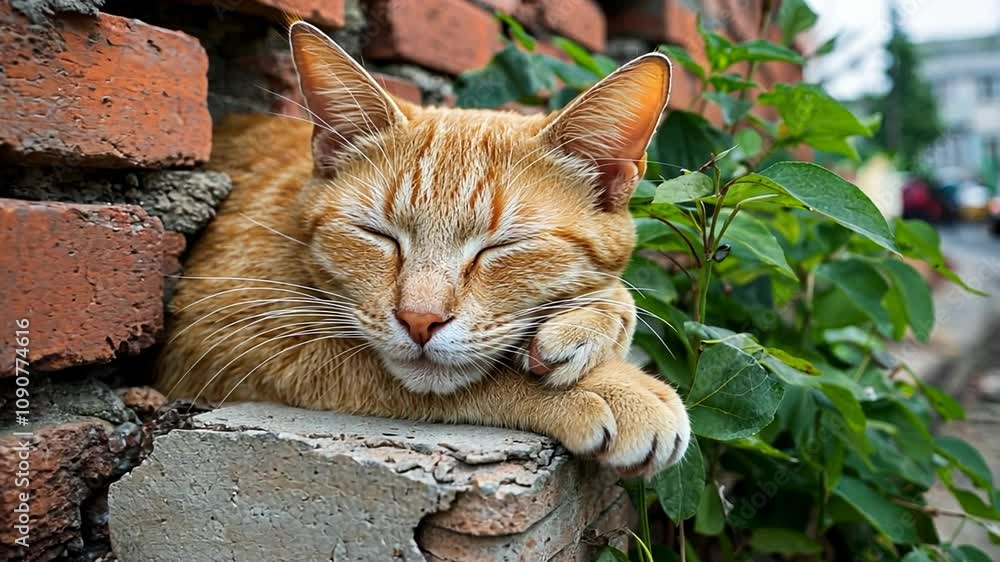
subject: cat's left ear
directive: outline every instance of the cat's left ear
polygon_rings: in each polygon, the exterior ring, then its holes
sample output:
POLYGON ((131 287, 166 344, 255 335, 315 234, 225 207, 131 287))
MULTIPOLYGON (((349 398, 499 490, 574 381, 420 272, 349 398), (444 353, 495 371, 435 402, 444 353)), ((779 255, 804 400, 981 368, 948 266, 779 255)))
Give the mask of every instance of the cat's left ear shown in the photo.
POLYGON ((645 173, 646 161, 645 152, 669 98, 671 79, 671 63, 664 55, 652 53, 637 58, 625 65, 579 96, 554 117, 541 133, 548 144, 576 157, 591 162, 598 177, 601 204, 605 210, 616 211, 625 207, 637 183, 645 173))
POLYGON ((377 136, 395 126, 406 123, 409 105, 395 99, 382 88, 373 77, 344 50, 320 30, 308 23, 300 21, 292 24, 289 30, 291 49, 302 93, 314 125, 313 140, 313 158, 318 169, 331 168, 362 139, 377 136))

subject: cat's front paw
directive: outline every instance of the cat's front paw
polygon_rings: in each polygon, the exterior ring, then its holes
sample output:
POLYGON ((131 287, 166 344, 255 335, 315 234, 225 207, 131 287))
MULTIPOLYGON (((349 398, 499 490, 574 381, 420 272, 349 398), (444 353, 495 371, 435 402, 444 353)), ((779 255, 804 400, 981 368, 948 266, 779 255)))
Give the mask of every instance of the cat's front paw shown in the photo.
POLYGON ((588 307, 556 315, 542 323, 529 344, 527 351, 523 356, 524 368, 540 378, 547 386, 562 388, 572 385, 597 366, 615 357, 624 357, 628 350, 633 324, 634 309, 619 306, 610 311, 588 307))
POLYGON ((592 416, 587 412, 566 412, 575 422, 577 435, 589 435, 584 450, 575 450, 576 438, 563 439, 564 445, 576 454, 590 456, 614 469, 622 475, 650 477, 677 462, 683 457, 690 440, 690 425, 686 409, 675 390, 663 382, 620 360, 615 360, 599 366, 582 378, 574 391, 580 391, 595 394, 605 404, 614 422, 609 424, 602 409, 594 409, 601 414, 592 416), (594 446, 603 431, 606 435, 600 445, 594 446))

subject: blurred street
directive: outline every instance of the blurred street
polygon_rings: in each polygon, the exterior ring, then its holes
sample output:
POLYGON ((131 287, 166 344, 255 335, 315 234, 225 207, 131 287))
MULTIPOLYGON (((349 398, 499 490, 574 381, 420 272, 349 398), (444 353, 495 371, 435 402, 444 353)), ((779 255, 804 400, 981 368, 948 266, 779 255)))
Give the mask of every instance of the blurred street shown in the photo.
MULTIPOLYGON (((950 284, 940 285, 935 293, 936 314, 938 323, 929 348, 921 351, 917 372, 960 398, 967 412, 967 421, 946 424, 941 433, 963 438, 979 449, 995 475, 1000 473, 1000 440, 996 437, 1000 428, 1000 339, 996 338, 1000 325, 1000 237, 991 236, 983 224, 965 224, 940 230, 944 252, 956 271, 971 285, 991 294, 985 298, 971 295, 950 284)), ((937 520, 942 539, 947 541, 957 532, 956 544, 972 543, 1000 560, 1000 547, 991 544, 985 530, 973 524, 960 525, 960 520, 952 517, 942 517, 937 520)), ((930 495, 930 504, 940 508, 958 509, 957 501, 939 484, 930 495)))

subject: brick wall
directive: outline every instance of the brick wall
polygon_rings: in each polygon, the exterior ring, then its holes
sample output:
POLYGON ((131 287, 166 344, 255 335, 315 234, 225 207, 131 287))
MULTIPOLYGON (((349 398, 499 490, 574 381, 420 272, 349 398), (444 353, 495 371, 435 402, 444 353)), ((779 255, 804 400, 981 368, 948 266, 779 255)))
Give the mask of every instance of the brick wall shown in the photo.
MULTIPOLYGON (((502 44, 494 9, 516 16, 546 47, 551 36, 565 36, 594 51, 614 51, 627 42, 633 50, 648 50, 663 42, 687 46, 700 58, 694 14, 686 0, 641 0, 623 3, 582 0, 132 0, 0 0, 0 331, 0 469, 6 477, 16 470, 18 449, 29 447, 37 461, 30 487, 33 549, 15 547, 18 495, 6 482, 0 495, 0 560, 91 560, 108 550, 105 498, 108 484, 133 467, 147 451, 151 435, 185 421, 172 410, 162 409, 164 398, 140 386, 149 380, 149 358, 162 337, 163 304, 187 244, 207 222, 230 187, 227 176, 198 168, 210 155, 212 122, 235 110, 301 115, 294 73, 281 28, 288 14, 297 14, 329 31, 348 50, 364 59, 391 93, 415 103, 446 103, 453 98, 450 82, 458 73, 484 65, 502 44), (18 371, 15 325, 23 317, 29 320, 28 375, 18 371), (13 415, 23 382, 27 382, 32 404, 30 424, 20 427, 13 415), (27 439, 12 435, 15 429, 32 433, 27 439)), ((760 15, 760 0, 705 0, 704 11, 725 35, 741 40, 755 35, 760 15)), ((697 102, 693 80, 678 75, 671 108, 691 109, 697 102)), ((764 84, 800 77, 794 66, 771 64, 761 70, 764 84)))

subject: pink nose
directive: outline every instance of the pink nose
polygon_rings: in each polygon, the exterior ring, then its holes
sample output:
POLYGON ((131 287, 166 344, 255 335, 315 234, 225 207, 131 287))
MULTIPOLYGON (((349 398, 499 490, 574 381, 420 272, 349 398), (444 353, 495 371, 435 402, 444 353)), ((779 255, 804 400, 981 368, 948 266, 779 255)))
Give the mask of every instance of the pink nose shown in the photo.
POLYGON ((425 345, 433 336, 433 335, 450 321, 453 317, 429 312, 420 312, 408 310, 398 310, 396 314, 397 319, 407 330, 412 340, 421 346, 425 345))

